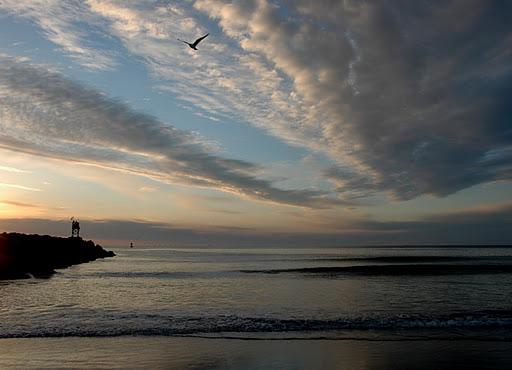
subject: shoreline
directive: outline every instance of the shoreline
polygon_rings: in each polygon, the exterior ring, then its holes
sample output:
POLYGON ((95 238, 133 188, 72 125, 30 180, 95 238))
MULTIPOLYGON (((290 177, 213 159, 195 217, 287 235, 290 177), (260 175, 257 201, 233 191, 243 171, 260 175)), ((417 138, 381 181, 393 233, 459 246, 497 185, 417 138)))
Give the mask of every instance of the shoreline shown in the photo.
POLYGON ((512 354, 510 350, 510 343, 473 340, 425 340, 392 342, 386 341, 324 340, 266 340, 250 341, 237 339, 174 337, 128 337, 89 337, 0 339, 0 368, 140 368, 163 369, 198 368, 221 369, 279 369, 286 368, 303 369, 320 368, 324 369, 351 368, 380 369, 405 369, 458 368, 471 369, 506 368, 512 366, 512 354))

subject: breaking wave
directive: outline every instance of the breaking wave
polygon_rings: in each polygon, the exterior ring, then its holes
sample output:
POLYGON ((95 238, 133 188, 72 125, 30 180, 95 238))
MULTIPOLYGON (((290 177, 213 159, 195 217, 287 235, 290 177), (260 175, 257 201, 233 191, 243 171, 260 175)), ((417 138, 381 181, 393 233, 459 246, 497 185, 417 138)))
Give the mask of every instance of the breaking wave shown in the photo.
POLYGON ((512 310, 499 310, 437 316, 411 316, 403 315, 383 317, 361 317, 329 319, 305 319, 283 318, 243 317, 228 315, 209 317, 176 317, 160 314, 134 314, 111 312, 83 314, 51 321, 44 323, 17 327, 0 325, 0 338, 45 337, 102 337, 134 335, 139 336, 197 336, 206 335, 214 337, 222 337, 226 334, 260 334, 277 333, 287 335, 300 333, 314 337, 322 333, 333 334, 342 331, 346 333, 353 331, 365 332, 386 331, 418 331, 426 332, 437 329, 447 330, 482 329, 503 329, 508 333, 512 327, 512 310))
POLYGON ((315 274, 324 276, 351 275, 371 276, 380 275, 451 275, 455 274, 459 275, 464 274, 493 274, 512 273, 512 265, 506 264, 387 264, 383 265, 367 265, 345 266, 327 266, 300 268, 278 269, 244 270, 239 271, 245 273, 279 274, 284 273, 315 274))

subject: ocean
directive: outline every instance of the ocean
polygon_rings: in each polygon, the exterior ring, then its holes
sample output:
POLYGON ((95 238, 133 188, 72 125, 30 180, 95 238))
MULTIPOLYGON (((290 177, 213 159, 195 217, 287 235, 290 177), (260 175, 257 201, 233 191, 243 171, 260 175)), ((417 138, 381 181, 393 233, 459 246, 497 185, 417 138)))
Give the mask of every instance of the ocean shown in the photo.
POLYGON ((512 248, 490 247, 353 247, 349 248, 270 249, 260 248, 151 248, 113 249, 117 256, 60 270, 51 278, 0 281, 0 368, 86 368, 365 368, 444 368, 499 368, 512 366, 512 248))

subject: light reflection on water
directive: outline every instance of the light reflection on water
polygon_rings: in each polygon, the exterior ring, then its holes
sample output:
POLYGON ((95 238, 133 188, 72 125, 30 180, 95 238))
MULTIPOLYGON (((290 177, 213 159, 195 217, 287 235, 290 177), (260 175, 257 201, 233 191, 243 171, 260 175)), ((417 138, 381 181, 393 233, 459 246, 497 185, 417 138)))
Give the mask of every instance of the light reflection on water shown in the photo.
POLYGON ((87 338, 1 339, 0 367, 4 369, 79 368, 134 369, 290 369, 430 369, 507 369, 512 363, 512 356, 509 343, 474 341, 379 341, 280 340, 274 341, 254 341, 215 339, 155 337, 146 338, 135 337, 121 337, 117 338, 87 338))
MULTIPOLYGON (((0 283, 0 336, 5 337, 28 336, 76 335, 80 336, 140 334, 145 335, 170 335, 183 333, 192 327, 199 333, 216 333, 225 328, 241 332, 278 331, 323 330, 330 325, 338 329, 354 323, 355 327, 367 328, 375 321, 375 327, 421 325, 422 320, 430 325, 452 328, 472 324, 466 317, 473 314, 486 325, 495 326, 512 324, 512 308, 509 302, 512 295, 512 274, 476 274, 429 276, 380 275, 376 276, 322 275, 296 273, 248 274, 241 270, 265 270, 333 266, 376 265, 383 261, 358 259, 366 257, 407 256, 486 257, 485 261, 492 264, 511 263, 512 250, 505 248, 437 248, 256 249, 148 249, 116 249, 117 257, 71 267, 46 280, 19 280, 0 283), (325 320, 313 324, 287 320, 325 320), (459 315, 453 324, 450 315, 459 315), (269 323, 262 319, 276 319, 269 323), (240 320, 253 317, 254 321, 240 320)), ((480 259, 464 259, 449 263, 476 264, 483 263, 480 259)))

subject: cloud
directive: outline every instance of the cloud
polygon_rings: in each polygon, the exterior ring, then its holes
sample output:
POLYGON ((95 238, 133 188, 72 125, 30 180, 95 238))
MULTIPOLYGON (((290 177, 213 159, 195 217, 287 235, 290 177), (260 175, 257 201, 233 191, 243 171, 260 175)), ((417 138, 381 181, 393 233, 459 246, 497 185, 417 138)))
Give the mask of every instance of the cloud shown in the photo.
POLYGON ((151 193, 157 191, 157 188, 149 186, 143 186, 138 189, 139 192, 147 193, 151 193))
POLYGON ((0 171, 3 171, 15 173, 29 173, 29 171, 23 170, 21 169, 8 166, 0 166, 0 171))
POLYGON ((12 206, 26 208, 37 208, 38 206, 34 204, 20 202, 14 201, 4 200, 0 200, 0 203, 12 206))
POLYGON ((87 24, 105 37, 116 37, 128 51, 144 63, 157 81, 158 88, 172 93, 199 114, 221 120, 227 117, 234 121, 249 122, 288 143, 327 155, 333 163, 323 173, 343 199, 362 198, 384 192, 397 199, 410 199, 423 194, 443 196, 477 184, 498 180, 510 180, 512 175, 512 133, 509 122, 512 101, 512 31, 505 15, 510 13, 512 5, 505 2, 486 2, 474 0, 396 2, 305 0, 289 1, 251 0, 243 1, 199 0, 168 5, 146 1, 122 2, 91 0, 78 5, 73 2, 2 2, 2 6, 13 14, 32 19, 43 27, 48 37, 73 55, 83 55, 92 59, 103 52, 89 45, 80 24, 87 24), (197 54, 175 41, 176 37, 194 37, 205 32, 204 13, 217 23, 223 33, 211 28, 211 35, 197 54))
MULTIPOLYGON (((343 224, 337 223, 337 232, 309 232, 303 228, 294 232, 272 232, 241 227, 199 226, 190 227, 142 220, 80 220, 84 237, 104 241, 111 244, 128 245, 129 241, 137 241, 137 244, 175 246, 196 246, 255 247, 266 246, 299 247, 343 246, 356 245, 366 246, 371 245, 443 245, 512 244, 512 204, 484 209, 477 209, 441 214, 434 214, 415 221, 375 221, 368 219, 354 219, 344 220, 343 224)), ((0 219, 0 230, 68 236, 69 231, 69 220, 28 219, 0 219)))
POLYGON ((14 15, 30 20, 38 25, 46 38, 60 47, 68 55, 82 65, 93 70, 98 70, 111 69, 117 65, 114 57, 110 51, 105 50, 101 50, 92 45, 88 45, 93 37, 83 26, 87 23, 91 31, 99 26, 96 19, 88 12, 86 7, 79 1, 38 0, 32 1, 4 0, 0 2, 0 10, 4 10, 14 15))
POLYGON ((4 187, 22 190, 39 192, 42 189, 35 188, 17 184, 7 183, 0 183, 0 187, 4 187))
POLYGON ((282 96, 297 96, 308 114, 304 114, 289 106, 301 119, 289 122, 286 127, 271 132, 294 136, 299 144, 309 132, 312 141, 322 145, 336 164, 327 174, 346 196, 385 191, 400 199, 408 199, 427 193, 442 196, 479 183, 502 179, 510 179, 512 174, 512 137, 508 123, 512 108, 512 68, 511 61, 512 31, 504 15, 511 11, 509 4, 477 1, 419 2, 374 2, 290 1, 280 6, 275 2, 263 0, 245 1, 196 0, 194 6, 219 22, 225 33, 238 43, 244 52, 286 76, 292 82, 291 86, 275 85, 282 96))
POLYGON ((212 188, 247 198, 283 204, 311 207, 327 207, 340 201, 327 198, 325 192, 310 190, 278 189, 270 182, 252 175, 258 166, 248 162, 220 157, 209 152, 207 146, 198 141, 196 136, 159 121, 154 117, 133 110, 125 104, 40 67, 31 66, 6 57, 0 58, 0 148, 63 160, 81 162, 131 172, 164 181, 212 188))
POLYGON ((301 99, 289 90, 291 81, 261 56, 255 53, 247 53, 231 40, 220 33, 208 30, 197 20, 204 16, 196 10, 183 3, 166 6, 145 1, 134 3, 122 3, 103 0, 88 1, 91 12, 104 18, 109 26, 108 33, 117 37, 128 51, 143 61, 157 82, 158 88, 174 95, 198 114, 217 121, 227 119, 233 121, 248 122, 266 130, 290 143, 308 147, 313 146, 321 151, 322 147, 311 140, 312 135, 319 127, 306 128, 304 120, 307 115, 308 107, 303 107, 301 99), (192 39, 208 31, 213 32, 201 47, 200 53, 194 53, 176 41, 176 37, 192 39), (300 132, 295 130, 295 126, 301 126, 305 129, 300 132), (130 17, 120 16, 125 13, 129 13, 130 17), (149 30, 159 30, 157 34, 149 30))
POLYGON ((512 203, 506 205, 435 214, 425 216, 416 221, 376 222, 369 221, 357 223, 364 230, 373 230, 384 233, 383 242, 403 244, 437 244, 441 243, 469 245, 491 243, 511 245, 512 239, 512 203))

